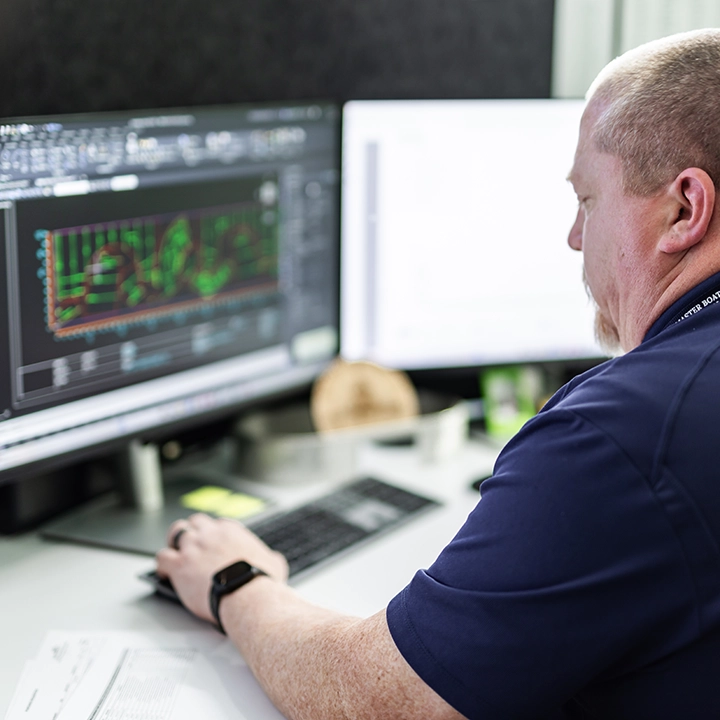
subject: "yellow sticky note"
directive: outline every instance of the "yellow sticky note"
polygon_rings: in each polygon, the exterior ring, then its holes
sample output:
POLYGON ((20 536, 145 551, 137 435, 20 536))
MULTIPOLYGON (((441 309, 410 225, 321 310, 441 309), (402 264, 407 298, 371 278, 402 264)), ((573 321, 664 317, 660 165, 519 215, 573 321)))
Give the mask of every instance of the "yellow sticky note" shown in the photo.
POLYGON ((180 501, 183 506, 189 509, 201 512, 211 513, 218 516, 237 519, 249 517, 260 512, 265 507, 266 503, 263 499, 243 493, 234 492, 226 488, 215 486, 203 486, 181 497, 180 501))

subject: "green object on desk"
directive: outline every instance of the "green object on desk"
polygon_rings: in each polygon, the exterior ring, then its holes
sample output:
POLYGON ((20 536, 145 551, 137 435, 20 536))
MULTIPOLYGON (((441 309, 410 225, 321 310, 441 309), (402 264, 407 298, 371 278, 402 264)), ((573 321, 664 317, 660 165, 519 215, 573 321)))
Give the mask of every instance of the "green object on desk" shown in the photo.
POLYGON ((263 510, 267 503, 263 499, 243 493, 235 492, 227 488, 216 486, 204 486, 180 496, 180 504, 185 508, 196 511, 210 513, 220 517, 239 519, 247 518, 257 514, 263 510))
POLYGON ((531 366, 512 366, 486 370, 481 375, 480 381, 485 413, 486 432, 491 436, 503 440, 509 439, 530 419, 536 414, 538 402, 542 393, 542 380, 540 370, 531 366))

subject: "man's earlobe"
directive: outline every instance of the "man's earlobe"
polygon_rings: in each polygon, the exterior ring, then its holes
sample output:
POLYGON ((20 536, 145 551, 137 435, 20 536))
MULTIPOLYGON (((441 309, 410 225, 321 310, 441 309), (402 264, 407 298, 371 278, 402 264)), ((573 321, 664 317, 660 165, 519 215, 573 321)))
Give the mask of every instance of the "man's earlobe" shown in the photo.
POLYGON ((695 167, 686 169, 679 174, 670 186, 669 191, 674 207, 672 220, 658 245, 659 250, 668 254, 686 251, 701 241, 707 233, 714 211, 716 192, 713 181, 704 170, 695 167))

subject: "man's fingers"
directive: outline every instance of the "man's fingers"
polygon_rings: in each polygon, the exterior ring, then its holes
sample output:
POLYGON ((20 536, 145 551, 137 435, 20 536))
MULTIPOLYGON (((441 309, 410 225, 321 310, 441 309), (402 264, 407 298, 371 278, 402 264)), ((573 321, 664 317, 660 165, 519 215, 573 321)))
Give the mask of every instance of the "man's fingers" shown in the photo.
POLYGON ((166 537, 167 546, 171 548, 178 549, 179 537, 182 532, 185 532, 190 526, 187 519, 180 519, 173 522, 169 528, 166 537))
POLYGON ((217 522, 217 520, 204 513, 194 513, 186 519, 190 527, 200 530, 209 526, 217 522))
POLYGON ((164 548, 156 553, 156 560, 157 572, 164 577, 169 577, 171 572, 176 566, 179 556, 178 551, 170 548, 164 548))
POLYGON ((186 518, 182 518, 175 521, 169 527, 166 537, 167 546, 177 550, 180 546, 180 538, 185 532, 200 531, 206 529, 217 521, 203 513, 196 513, 186 518))

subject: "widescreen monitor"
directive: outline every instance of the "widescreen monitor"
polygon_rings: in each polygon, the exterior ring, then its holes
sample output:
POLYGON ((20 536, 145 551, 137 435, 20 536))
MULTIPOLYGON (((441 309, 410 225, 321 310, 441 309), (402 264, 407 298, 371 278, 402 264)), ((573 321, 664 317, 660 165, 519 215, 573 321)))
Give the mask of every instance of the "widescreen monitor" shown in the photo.
POLYGON ((57 466, 141 438, 195 424, 280 393, 308 385, 338 352, 339 109, 330 103, 289 103, 280 105, 256 105, 0 120, 0 483, 57 466))
POLYGON ((420 101, 352 101, 343 110, 341 353, 348 359, 365 359, 401 369, 467 368, 514 363, 591 359, 603 356, 593 333, 593 309, 582 284, 582 256, 568 248, 566 239, 578 205, 566 177, 572 165, 583 101, 564 100, 426 100, 420 101))

